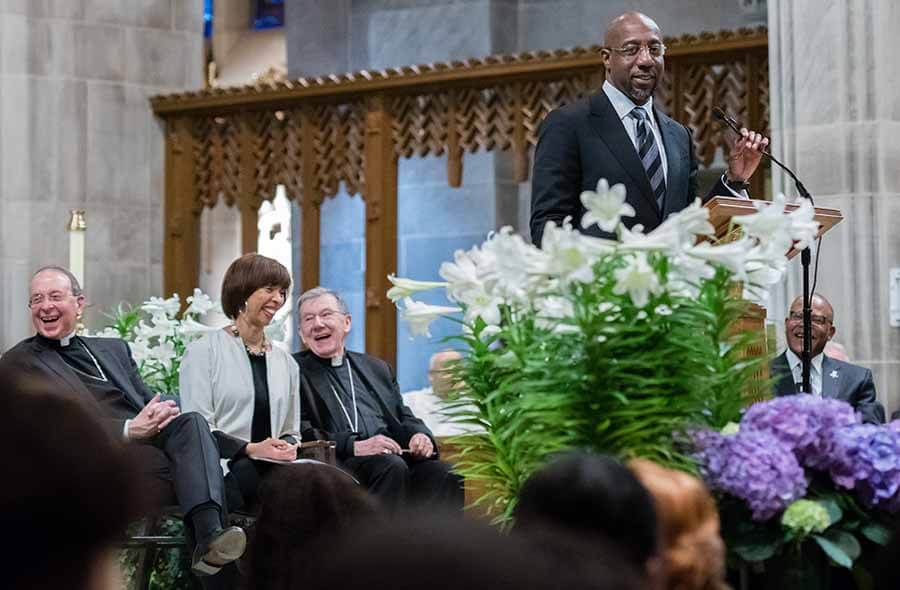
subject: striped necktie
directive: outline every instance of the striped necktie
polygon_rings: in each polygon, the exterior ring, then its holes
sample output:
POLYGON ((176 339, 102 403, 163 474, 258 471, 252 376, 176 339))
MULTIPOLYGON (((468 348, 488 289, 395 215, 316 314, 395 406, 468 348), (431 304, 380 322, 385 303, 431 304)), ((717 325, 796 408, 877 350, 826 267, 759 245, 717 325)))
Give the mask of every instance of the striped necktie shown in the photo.
POLYGON ((638 154, 647 173, 652 191, 661 212, 663 212, 666 189, 665 177, 660 152, 648 122, 648 114, 643 107, 635 107, 630 114, 636 121, 636 137, 638 149, 638 154))

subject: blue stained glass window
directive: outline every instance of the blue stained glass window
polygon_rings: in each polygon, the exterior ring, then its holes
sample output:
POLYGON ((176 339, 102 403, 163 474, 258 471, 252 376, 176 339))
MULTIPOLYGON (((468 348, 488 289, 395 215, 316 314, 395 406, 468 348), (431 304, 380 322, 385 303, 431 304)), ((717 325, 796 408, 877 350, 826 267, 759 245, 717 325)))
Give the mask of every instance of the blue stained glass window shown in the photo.
POLYGON ((204 0, 204 38, 211 38, 212 32, 213 19, 214 11, 213 4, 213 0, 204 0))
POLYGON ((284 15, 285 13, 284 0, 252 0, 254 4, 253 19, 253 28, 257 30, 281 27, 284 26, 284 15))

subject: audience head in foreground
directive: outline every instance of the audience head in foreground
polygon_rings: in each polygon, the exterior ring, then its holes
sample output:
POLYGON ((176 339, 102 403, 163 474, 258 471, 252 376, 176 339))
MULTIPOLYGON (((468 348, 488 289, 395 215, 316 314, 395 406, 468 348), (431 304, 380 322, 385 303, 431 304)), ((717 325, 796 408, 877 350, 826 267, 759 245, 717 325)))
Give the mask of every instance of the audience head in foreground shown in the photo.
POLYGON ((292 590, 306 585, 306 575, 317 567, 321 559, 333 550, 333 543, 346 535, 355 533, 379 517, 379 509, 374 499, 345 472, 331 465, 298 464, 276 467, 262 484, 260 491, 260 509, 249 545, 247 561, 248 588, 271 590, 292 590))
POLYGON ((586 561, 582 567, 562 568, 531 543, 516 536, 504 535, 488 525, 470 520, 417 516, 413 513, 402 520, 366 528, 336 544, 321 566, 305 580, 305 586, 311 588, 327 588, 337 586, 344 590, 370 590, 374 588, 388 588, 395 590, 521 590, 557 588, 588 590, 636 590, 643 587, 638 580, 622 575, 620 562, 604 560, 602 554, 586 561))
POLYGON ((515 532, 528 535, 538 534, 549 527, 560 528, 581 537, 586 542, 615 546, 627 562, 640 572, 650 587, 657 587, 660 574, 657 534, 657 518, 652 497, 631 471, 612 456, 577 452, 563 455, 536 472, 526 481, 520 492, 515 514, 515 532))
POLYGON ((628 466, 654 497, 658 519, 666 590, 724 590, 728 588, 724 581, 725 569, 725 546, 720 536, 718 511, 714 500, 702 482, 698 479, 684 472, 668 469, 648 460, 636 459, 629 462, 628 466))
POLYGON ((74 590, 114 590, 122 587, 114 543, 124 533, 129 522, 140 515, 139 482, 123 445, 114 442, 92 413, 76 399, 54 394, 43 380, 26 380, 16 371, 0 367, 0 410, 5 418, 4 434, 8 441, 15 441, 16 449, 4 457, 4 471, 7 481, 0 492, 0 529, 10 535, 10 542, 5 544, 0 558, 4 589, 64 588, 74 590))

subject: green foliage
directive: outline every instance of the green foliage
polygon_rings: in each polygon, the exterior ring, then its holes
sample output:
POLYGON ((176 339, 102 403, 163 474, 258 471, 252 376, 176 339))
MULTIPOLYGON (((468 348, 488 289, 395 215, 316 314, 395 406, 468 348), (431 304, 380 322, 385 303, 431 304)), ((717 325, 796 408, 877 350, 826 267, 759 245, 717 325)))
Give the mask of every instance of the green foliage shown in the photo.
POLYGON ((133 306, 125 302, 121 302, 113 313, 102 314, 112 322, 107 327, 113 329, 118 335, 118 337, 129 342, 135 340, 135 331, 140 321, 142 314, 140 308, 135 309, 133 306))
MULTIPOLYGON (((191 590, 195 588, 194 579, 190 571, 190 557, 185 547, 168 547, 159 549, 156 554, 156 558, 150 566, 149 589, 154 590, 191 590)), ((119 560, 125 583, 124 588, 129 589, 137 588, 138 581, 134 577, 139 563, 143 556, 142 550, 134 549, 128 549, 120 552, 119 560)), ((160 523, 159 534, 169 536, 184 536, 184 526, 181 520, 173 518, 167 518, 160 523)), ((136 526, 132 526, 130 532, 136 532, 136 526)))
MULTIPOLYGON (((748 348, 756 342, 754 334, 734 333, 734 322, 746 311, 746 303, 733 296, 735 286, 728 271, 719 267, 714 277, 700 285, 697 297, 676 296, 666 291, 650 297, 649 304, 639 309, 627 294, 616 294, 614 272, 626 263, 616 252, 600 258, 594 267, 594 282, 572 284, 560 293, 574 305, 574 315, 548 325, 531 312, 515 314, 505 307, 499 333, 486 335, 486 326, 480 319, 463 341, 470 353, 455 373, 465 393, 447 409, 457 422, 483 426, 486 434, 455 437, 454 444, 464 449, 457 470, 468 479, 482 481, 488 492, 480 499, 500 523, 509 522, 521 484, 554 453, 582 447, 627 458, 644 457, 672 467, 693 471, 693 461, 679 448, 679 435, 696 426, 719 428, 738 419, 743 395, 763 359, 749 357, 748 348)), ((648 257, 660 276, 666 277, 668 259, 660 253, 648 257)))

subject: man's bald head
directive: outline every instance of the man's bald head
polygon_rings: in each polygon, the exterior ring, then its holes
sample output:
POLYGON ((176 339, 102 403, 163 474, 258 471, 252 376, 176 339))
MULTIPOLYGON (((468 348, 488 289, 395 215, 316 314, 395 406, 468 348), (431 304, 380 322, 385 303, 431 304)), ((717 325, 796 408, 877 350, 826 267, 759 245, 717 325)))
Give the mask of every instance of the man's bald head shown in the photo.
MULTIPOLYGON (((825 345, 834 335, 836 331, 833 323, 834 317, 833 308, 826 298, 816 293, 811 298, 812 339, 810 344, 812 357, 816 356, 824 350, 825 345)), ((793 300, 785 323, 787 344, 792 351, 800 357, 803 345, 803 296, 798 296, 793 300)))
POLYGON ((644 105, 653 94, 664 73, 664 45, 659 27, 656 22, 640 12, 627 12, 612 20, 606 31, 601 55, 606 72, 606 80, 617 89, 630 98, 635 105, 644 105))
POLYGON ((623 33, 635 23, 654 30, 660 35, 662 34, 657 23, 647 15, 640 12, 633 11, 629 11, 614 18, 608 25, 604 35, 603 44, 606 47, 620 47, 623 39, 623 33))
POLYGON ((447 371, 455 363, 461 360, 462 356, 459 352, 451 350, 445 350, 433 354, 429 363, 429 379, 432 385, 433 392, 441 398, 446 399, 453 389, 453 380, 447 371))

